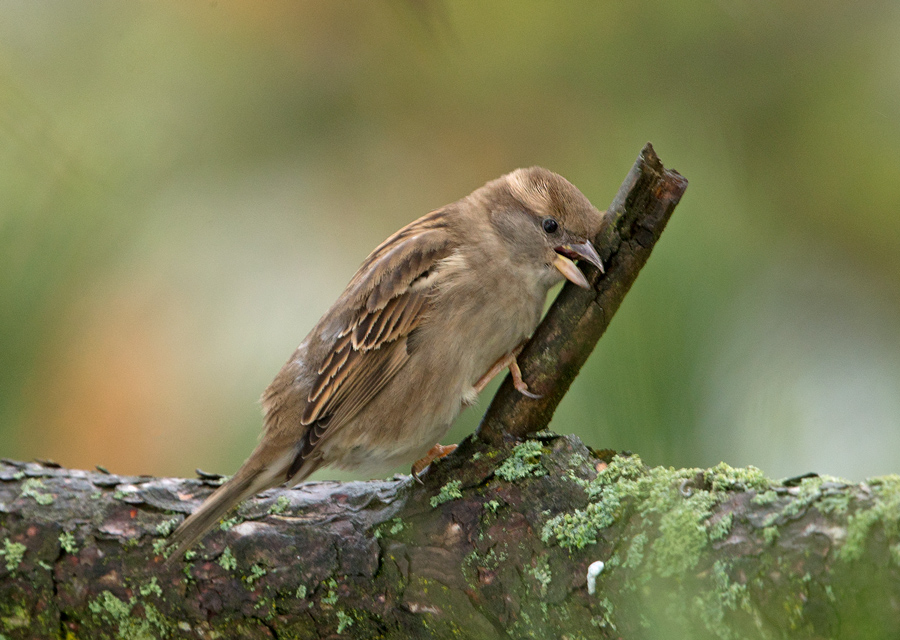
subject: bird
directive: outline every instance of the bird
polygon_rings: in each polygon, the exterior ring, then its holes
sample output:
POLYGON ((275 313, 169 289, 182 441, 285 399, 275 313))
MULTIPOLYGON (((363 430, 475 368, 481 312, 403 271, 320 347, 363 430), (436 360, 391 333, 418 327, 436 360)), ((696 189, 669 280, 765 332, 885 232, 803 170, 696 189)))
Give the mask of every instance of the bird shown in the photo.
POLYGON ((542 167, 520 168, 485 184, 460 200, 430 212, 391 235, 366 258, 341 295, 306 336, 260 397, 265 424, 259 443, 237 472, 214 492, 171 534, 169 563, 181 556, 233 507, 256 493, 280 485, 294 486, 325 465, 371 473, 414 461, 413 476, 456 447, 438 444, 462 409, 473 404, 490 379, 508 367, 518 391, 533 398, 515 358, 538 324, 549 289, 566 279, 585 289, 591 285, 574 260, 584 261, 603 271, 603 264, 591 241, 601 229, 604 217, 570 181, 542 167))

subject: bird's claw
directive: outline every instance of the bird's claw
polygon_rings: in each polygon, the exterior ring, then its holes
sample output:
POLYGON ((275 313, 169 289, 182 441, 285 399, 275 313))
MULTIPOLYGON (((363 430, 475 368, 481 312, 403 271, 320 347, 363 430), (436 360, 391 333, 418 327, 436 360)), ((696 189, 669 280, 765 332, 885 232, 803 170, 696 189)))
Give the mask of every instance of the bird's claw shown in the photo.
MULTIPOLYGON (((514 351, 513 356, 508 366, 513 380, 514 387, 523 395, 529 398, 537 400, 543 397, 541 394, 536 394, 530 391, 528 386, 522 378, 521 370, 518 365, 516 357, 517 353, 514 351)), ((521 351, 521 345, 520 347, 517 351, 521 351)))
POLYGON ((443 458, 456 450, 457 445, 442 445, 438 443, 433 446, 425 456, 414 463, 411 468, 411 476, 420 484, 425 484, 418 475, 436 459, 443 458))
POLYGON ((531 399, 537 400, 543 398, 543 394, 538 394, 531 392, 526 384, 523 381, 521 385, 515 384, 515 388, 523 395, 531 399))

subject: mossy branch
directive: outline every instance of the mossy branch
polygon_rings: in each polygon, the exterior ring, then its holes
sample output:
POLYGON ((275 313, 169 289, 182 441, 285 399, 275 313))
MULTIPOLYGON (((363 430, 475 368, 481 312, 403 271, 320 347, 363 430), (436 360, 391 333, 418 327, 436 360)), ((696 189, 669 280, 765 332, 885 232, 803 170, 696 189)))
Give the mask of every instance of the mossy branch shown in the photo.
POLYGON ((648 469, 635 457, 597 455, 573 437, 545 436, 494 448, 471 436, 454 455, 437 462, 421 486, 407 478, 361 483, 309 483, 292 490, 271 490, 247 502, 179 566, 163 568, 166 538, 183 515, 213 490, 211 481, 116 476, 10 462, 0 464, 0 634, 7 639, 30 638, 453 638, 646 637, 695 638, 889 638, 900 628, 900 477, 888 477, 857 485, 819 476, 788 484, 770 482, 757 469, 648 469))
POLYGON ((605 275, 589 266, 585 267, 593 289, 588 291, 569 283, 565 285, 518 359, 531 390, 542 395, 540 399, 527 398, 514 389, 510 375, 506 378, 493 399, 479 427, 478 435, 486 441, 496 444, 505 437, 519 438, 546 428, 556 408, 608 325, 650 254, 687 187, 687 180, 677 172, 665 169, 650 143, 646 143, 606 213, 604 227, 593 241, 606 267, 605 275))

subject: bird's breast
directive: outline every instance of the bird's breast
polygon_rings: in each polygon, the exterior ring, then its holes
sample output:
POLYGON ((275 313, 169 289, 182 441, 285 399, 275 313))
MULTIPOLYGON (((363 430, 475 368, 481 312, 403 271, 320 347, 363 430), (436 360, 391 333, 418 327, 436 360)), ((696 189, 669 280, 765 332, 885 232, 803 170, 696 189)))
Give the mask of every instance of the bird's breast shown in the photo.
POLYGON ((475 399, 474 384, 499 359, 520 344, 535 329, 540 317, 547 291, 537 286, 530 287, 515 279, 485 270, 476 277, 445 281, 433 294, 427 317, 417 328, 410 340, 410 358, 386 386, 351 423, 342 428, 343 437, 327 443, 325 455, 328 462, 348 467, 383 468, 422 457, 429 448, 444 436, 464 405, 472 404, 475 399))

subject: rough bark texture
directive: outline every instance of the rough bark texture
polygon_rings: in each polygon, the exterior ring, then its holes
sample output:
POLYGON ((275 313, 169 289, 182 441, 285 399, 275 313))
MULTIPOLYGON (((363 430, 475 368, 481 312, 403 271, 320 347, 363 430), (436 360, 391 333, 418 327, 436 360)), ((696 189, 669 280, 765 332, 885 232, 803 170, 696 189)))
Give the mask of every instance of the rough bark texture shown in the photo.
POLYGON ((273 490, 249 501, 179 566, 163 569, 165 538, 180 518, 213 489, 211 481, 116 476, 20 463, 0 463, 0 634, 6 638, 621 638, 896 638, 900 618, 900 477, 889 477, 854 486, 818 476, 787 485, 772 483, 754 469, 646 469, 637 458, 594 453, 574 438, 540 435, 520 443, 492 446, 470 436, 455 455, 436 463, 421 486, 407 478, 361 483, 307 483, 294 490, 273 490), (606 564, 590 595, 585 574, 598 559, 606 564))

